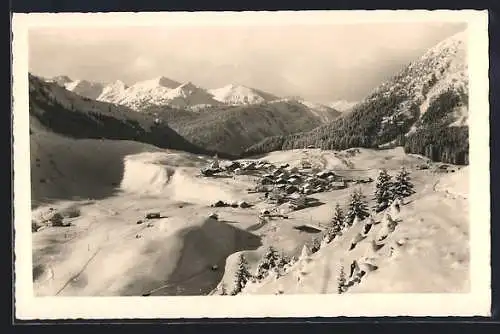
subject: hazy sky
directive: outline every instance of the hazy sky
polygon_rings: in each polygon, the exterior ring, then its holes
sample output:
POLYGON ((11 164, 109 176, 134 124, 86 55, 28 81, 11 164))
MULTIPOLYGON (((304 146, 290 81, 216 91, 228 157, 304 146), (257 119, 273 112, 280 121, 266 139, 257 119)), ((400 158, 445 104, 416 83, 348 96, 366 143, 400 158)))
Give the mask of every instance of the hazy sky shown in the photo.
POLYGON ((30 31, 29 69, 34 74, 48 77, 65 74, 72 78, 107 82, 119 79, 129 84, 154 77, 165 76, 180 82, 190 81, 204 88, 215 88, 231 83, 247 85, 282 96, 298 95, 311 101, 324 102, 343 99, 356 100, 363 98, 376 86, 393 75, 404 65, 420 56, 430 47, 447 37, 466 28, 465 24, 447 23, 399 23, 375 24, 271 26, 199 27, 104 28, 42 28, 30 31))

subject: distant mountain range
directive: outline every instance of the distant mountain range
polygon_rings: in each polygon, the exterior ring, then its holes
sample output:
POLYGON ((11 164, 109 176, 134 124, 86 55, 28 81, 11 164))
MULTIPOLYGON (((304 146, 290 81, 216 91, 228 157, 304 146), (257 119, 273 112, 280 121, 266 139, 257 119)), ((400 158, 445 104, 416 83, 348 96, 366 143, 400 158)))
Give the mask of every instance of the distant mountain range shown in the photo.
POLYGON ((247 150, 248 155, 280 150, 313 146, 325 149, 343 149, 351 147, 360 147, 377 148, 404 145, 406 152, 426 155, 434 160, 460 164, 468 164, 468 73, 466 55, 466 34, 461 32, 446 39, 430 49, 418 59, 407 66, 395 76, 375 89, 369 96, 359 103, 355 104, 351 111, 347 114, 308 132, 292 134, 287 136, 276 136, 267 138, 247 150))
POLYGON ((211 154, 215 153, 191 143, 173 130, 166 124, 158 124, 153 116, 136 112, 126 107, 105 102, 93 100, 79 95, 61 87, 55 82, 45 82, 37 77, 29 74, 29 99, 30 133, 41 131, 48 131, 74 138, 112 139, 123 140, 133 140, 151 144, 161 148, 168 148, 202 154, 211 154))
MULTIPOLYGON (((137 111, 142 111, 154 107, 168 106, 173 108, 197 111, 202 109, 220 106, 228 106, 257 105, 274 102, 283 102, 282 98, 258 89, 236 84, 229 84, 220 88, 212 89, 203 89, 190 82, 182 83, 162 76, 136 83, 132 86, 128 86, 120 80, 110 83, 91 82, 86 80, 73 80, 64 75, 44 80, 56 83, 70 91, 90 99, 122 105, 137 111)), ((321 119, 325 121, 330 121, 341 113, 333 107, 317 103, 310 102, 298 97, 293 99, 297 102, 302 103, 321 119)), ((345 108, 345 104, 340 106, 345 108)))
POLYGON ((164 77, 141 82, 129 87, 120 81, 105 85, 93 83, 83 80, 72 80, 64 76, 42 80, 30 74, 30 83, 38 88, 30 90, 31 115, 39 119, 40 123, 54 131, 69 136, 86 136, 103 138, 136 140, 168 148, 191 147, 190 152, 202 150, 234 156, 240 155, 246 148, 255 144, 269 136, 284 135, 311 130, 320 125, 336 118, 341 113, 327 107, 316 110, 297 100, 275 100, 272 95, 246 87, 230 85, 210 93, 190 83, 182 84, 164 77), (159 132, 150 133, 149 129, 166 131, 166 138, 174 138, 174 134, 180 136, 171 144, 156 136, 159 132), (138 126, 141 135, 137 136, 134 129, 138 126), (109 134, 105 131, 109 125, 109 134))

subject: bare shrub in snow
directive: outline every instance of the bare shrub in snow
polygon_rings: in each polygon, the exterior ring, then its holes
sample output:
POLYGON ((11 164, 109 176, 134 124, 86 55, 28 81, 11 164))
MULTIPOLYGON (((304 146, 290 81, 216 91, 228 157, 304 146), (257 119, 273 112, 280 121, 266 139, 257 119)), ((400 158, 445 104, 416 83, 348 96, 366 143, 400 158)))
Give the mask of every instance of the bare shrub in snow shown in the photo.
POLYGON ((319 251, 321 247, 321 239, 316 237, 312 239, 311 245, 310 249, 312 254, 313 254, 319 251))
POLYGON ((346 290, 346 278, 344 268, 345 267, 341 266, 339 272, 339 274, 337 280, 337 290, 338 294, 341 294, 345 292, 346 290))
POLYGON ((222 284, 220 290, 220 295, 227 295, 227 291, 225 285, 226 284, 222 284))

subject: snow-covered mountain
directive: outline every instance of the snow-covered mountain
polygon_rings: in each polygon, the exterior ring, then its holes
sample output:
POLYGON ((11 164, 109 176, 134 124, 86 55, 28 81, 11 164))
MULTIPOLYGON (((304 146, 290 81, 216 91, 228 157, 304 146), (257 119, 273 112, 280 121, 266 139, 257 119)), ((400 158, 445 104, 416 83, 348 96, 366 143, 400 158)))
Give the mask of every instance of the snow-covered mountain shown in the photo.
POLYGON ((214 106, 221 105, 220 101, 215 100, 213 96, 205 90, 197 86, 190 82, 188 82, 177 86, 179 87, 174 88, 167 93, 165 97, 168 99, 168 105, 183 108, 195 107, 201 105, 209 105, 214 106))
POLYGON ((181 83, 162 76, 136 83, 130 86, 119 80, 109 83, 92 82, 85 80, 73 80, 66 76, 61 76, 44 80, 48 82, 56 82, 66 89, 84 97, 96 100, 125 106, 136 111, 142 111, 157 107, 167 107, 192 111, 199 111, 204 109, 231 106, 254 106, 284 102, 297 103, 301 104, 323 123, 327 123, 338 117, 341 113, 335 109, 325 105, 304 100, 299 97, 281 98, 261 90, 241 85, 229 84, 220 88, 207 90, 196 85, 191 82, 181 83))
POLYGON ((208 92, 213 95, 214 99, 225 104, 231 105, 235 105, 256 104, 273 101, 278 99, 278 97, 268 93, 252 88, 241 85, 230 84, 223 87, 214 89, 209 89, 208 92))
POLYGON ((92 82, 85 80, 74 80, 76 81, 69 82, 63 85, 66 89, 84 97, 95 100, 100 96, 104 88, 104 84, 96 82, 92 82))
POLYGON ((45 81, 49 82, 53 82, 63 87, 65 87, 65 85, 73 81, 72 80, 72 79, 65 75, 62 75, 54 77, 48 79, 44 79, 45 81))
POLYGON ((401 145, 410 153, 422 154, 434 160, 459 164, 468 164, 468 73, 466 57, 466 32, 460 32, 437 44, 386 82, 382 84, 344 116, 330 123, 319 127, 309 132, 284 138, 265 141, 248 150, 254 154, 283 149, 300 148, 311 145, 328 149, 345 149, 351 147, 373 147, 401 145))
POLYGON ((342 113, 351 111, 352 109, 358 102, 352 101, 343 100, 339 100, 329 103, 328 102, 328 106, 341 112, 343 112, 342 113))
POLYGON ((89 138, 131 140, 147 143, 163 148, 169 148, 198 153, 211 153, 189 142, 164 123, 157 124, 155 117, 148 114, 135 112, 125 106, 89 99, 68 90, 53 82, 47 82, 29 73, 30 132, 46 131, 73 138, 89 138))
POLYGON ((272 101, 269 103, 279 103, 283 102, 288 103, 296 103, 300 104, 304 106, 315 116, 320 119, 322 123, 327 123, 337 118, 341 113, 337 110, 333 108, 327 106, 323 104, 313 102, 305 100, 303 98, 295 96, 287 97, 272 101))
POLYGON ((162 106, 168 106, 185 109, 198 108, 202 105, 216 106, 222 104, 218 101, 214 100, 211 94, 189 82, 183 84, 165 77, 158 77, 153 79, 142 81, 128 87, 123 83, 119 81, 105 87, 101 95, 97 98, 98 100, 123 105, 133 109, 137 111, 141 111, 151 107, 162 106))
POLYGON ((313 102, 304 100, 302 100, 298 101, 310 109, 312 113, 318 116, 322 121, 326 123, 336 118, 340 115, 340 113, 337 109, 327 106, 323 104, 313 102))
POLYGON ((119 80, 116 81, 107 85, 103 88, 102 92, 99 96, 98 99, 102 101, 114 101, 119 99, 125 92, 128 87, 125 83, 119 80))
POLYGON ((180 85, 180 83, 165 77, 159 77, 139 82, 129 87, 120 82, 117 82, 97 98, 98 100, 116 104, 124 105, 137 111, 142 110, 151 106, 160 105, 165 105, 170 101, 166 96, 170 91, 172 89, 180 85))
POLYGON ((83 97, 95 100, 100 96, 103 90, 106 85, 102 83, 98 82, 93 82, 86 80, 73 80, 69 77, 65 75, 61 75, 50 78, 39 78, 46 82, 51 83, 55 83, 64 88, 83 97))

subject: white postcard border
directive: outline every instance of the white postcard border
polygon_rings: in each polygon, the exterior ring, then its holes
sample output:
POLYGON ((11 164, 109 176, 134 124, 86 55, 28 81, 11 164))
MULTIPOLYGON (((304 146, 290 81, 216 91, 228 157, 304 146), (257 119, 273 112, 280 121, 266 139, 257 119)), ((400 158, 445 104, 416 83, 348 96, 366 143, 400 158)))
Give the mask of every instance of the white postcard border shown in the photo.
POLYGON ((38 13, 13 15, 13 107, 15 267, 15 314, 18 319, 62 319, 203 318, 290 317, 383 316, 488 316, 490 312, 490 217, 488 63, 488 48, 487 11, 470 11, 383 10, 379 11, 315 11, 253 12, 131 13, 38 13), (40 27, 93 26, 212 25, 259 25, 365 23, 411 21, 468 22, 469 95, 470 147, 470 206, 471 292, 463 294, 366 294, 318 295, 163 297, 34 297, 32 281, 30 181, 28 95, 28 30, 40 27))

